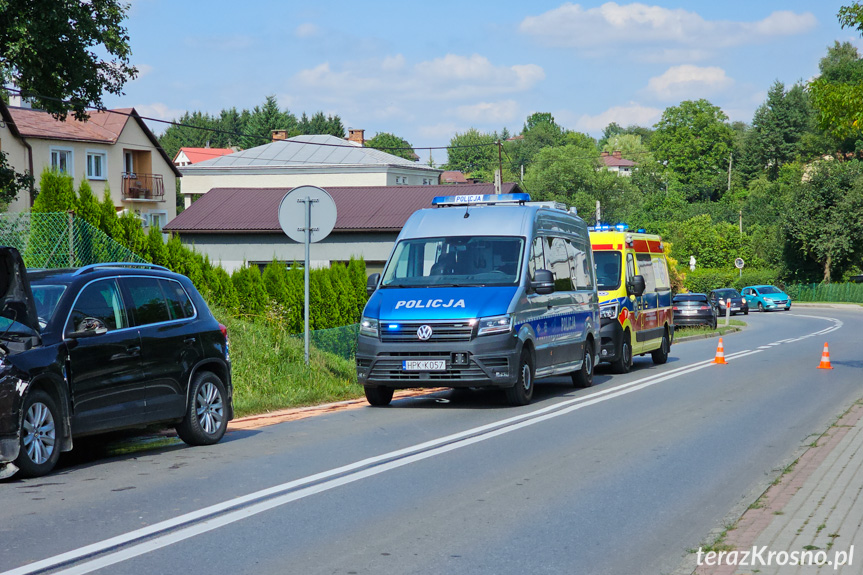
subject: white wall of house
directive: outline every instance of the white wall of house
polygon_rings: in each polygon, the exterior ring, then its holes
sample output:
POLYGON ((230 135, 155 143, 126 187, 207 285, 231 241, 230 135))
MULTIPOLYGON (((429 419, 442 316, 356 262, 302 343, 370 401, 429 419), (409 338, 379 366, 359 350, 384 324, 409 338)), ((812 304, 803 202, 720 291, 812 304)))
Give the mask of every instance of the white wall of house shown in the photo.
MULTIPOLYGON (((77 190, 83 180, 87 180, 100 201, 106 188, 110 189, 112 199, 115 206, 132 210, 144 215, 155 213, 163 215, 166 223, 176 216, 176 177, 169 164, 157 150, 136 121, 130 120, 126 124, 116 144, 33 138, 25 139, 32 146, 34 175, 37 189, 41 175, 45 169, 51 169, 52 152, 71 152, 69 172, 72 176, 77 190), (143 151, 150 154, 150 167, 146 168, 147 173, 162 175, 164 186, 164 201, 136 200, 124 200, 122 175, 124 171, 124 151, 143 151), (103 163, 101 176, 87 173, 88 154, 101 156, 103 163)), ((15 202, 9 206, 9 211, 29 211, 29 199, 26 192, 19 195, 15 202)), ((10 163, 20 172, 28 169, 28 157, 22 152, 13 162, 10 155, 10 163)), ((24 145, 10 134, 8 140, 14 140, 23 151, 24 145)), ((6 137, 0 136, 5 144, 6 137)))
MULTIPOLYGON (((281 233, 251 234, 211 234, 179 234, 183 243, 193 247, 199 252, 208 256, 214 264, 220 264, 229 273, 249 263, 266 263, 274 259, 285 262, 304 262, 304 247, 302 243, 294 242, 281 233)), ((389 256, 398 234, 394 232, 374 233, 341 233, 335 232, 320 242, 310 244, 310 261, 312 267, 327 267, 334 261, 347 261, 352 257, 363 257, 370 273, 381 270, 383 264, 389 256)))
MULTIPOLYGON (((5 122, 0 121, 0 150, 6 154, 8 164, 17 171, 22 173, 28 170, 29 157, 25 145, 15 136, 11 132, 5 122)), ((7 209, 11 212, 16 212, 25 211, 29 209, 30 202, 29 189, 21 192, 9 205, 7 209)))
POLYGON ((190 166, 182 168, 181 190, 186 208, 191 205, 192 196, 203 194, 214 188, 247 188, 294 187, 304 185, 310 185, 322 187, 377 186, 418 185, 438 185, 438 172, 381 166, 340 166, 308 168, 265 168, 209 169, 190 166))

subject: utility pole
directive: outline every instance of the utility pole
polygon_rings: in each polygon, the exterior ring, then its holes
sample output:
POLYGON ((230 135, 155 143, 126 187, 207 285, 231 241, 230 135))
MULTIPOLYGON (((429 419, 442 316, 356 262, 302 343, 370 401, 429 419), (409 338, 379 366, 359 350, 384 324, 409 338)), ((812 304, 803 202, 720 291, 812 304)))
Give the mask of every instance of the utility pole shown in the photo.
POLYGON ((728 177, 727 191, 730 192, 731 188, 731 181, 732 167, 733 155, 732 153, 729 154, 728 177))
POLYGON ((501 194, 502 182, 502 144, 500 140, 495 143, 497 143, 499 155, 499 166, 496 172, 494 181, 495 187, 495 194, 501 194))

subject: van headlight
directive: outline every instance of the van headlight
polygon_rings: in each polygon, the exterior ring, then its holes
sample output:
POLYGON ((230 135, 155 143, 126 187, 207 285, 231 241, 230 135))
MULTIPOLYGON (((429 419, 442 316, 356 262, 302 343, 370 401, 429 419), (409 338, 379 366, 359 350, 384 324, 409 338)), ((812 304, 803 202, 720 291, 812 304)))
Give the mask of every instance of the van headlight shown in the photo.
POLYGON ((379 320, 368 317, 362 317, 360 324, 360 334, 377 338, 379 337, 379 320))
POLYGON ((619 311, 619 304, 616 302, 609 304, 600 306, 600 319, 613 319, 617 318, 619 311))
POLYGON ((507 333, 512 330, 512 319, 511 315, 507 314, 505 315, 482 318, 478 321, 478 336, 494 334, 507 333))

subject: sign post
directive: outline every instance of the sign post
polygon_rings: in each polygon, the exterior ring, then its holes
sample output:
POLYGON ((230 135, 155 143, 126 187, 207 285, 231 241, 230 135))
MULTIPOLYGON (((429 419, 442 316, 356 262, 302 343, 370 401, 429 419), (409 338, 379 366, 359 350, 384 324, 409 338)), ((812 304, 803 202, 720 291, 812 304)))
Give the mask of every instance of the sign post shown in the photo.
POLYGON ((310 244, 322 240, 328 236, 334 227, 337 215, 335 203, 330 195, 323 189, 313 186, 300 186, 289 191, 281 200, 278 213, 279 222, 282 229, 288 237, 295 241, 304 243, 304 365, 309 366, 310 330, 309 292, 310 278, 310 244), (315 215, 313 223, 312 210, 315 205, 315 215), (297 208, 302 204, 302 209, 297 208))
POLYGON ((734 263, 735 267, 739 270, 739 275, 742 279, 742 271, 744 267, 745 263, 743 259, 738 257, 739 258, 736 258, 734 263))

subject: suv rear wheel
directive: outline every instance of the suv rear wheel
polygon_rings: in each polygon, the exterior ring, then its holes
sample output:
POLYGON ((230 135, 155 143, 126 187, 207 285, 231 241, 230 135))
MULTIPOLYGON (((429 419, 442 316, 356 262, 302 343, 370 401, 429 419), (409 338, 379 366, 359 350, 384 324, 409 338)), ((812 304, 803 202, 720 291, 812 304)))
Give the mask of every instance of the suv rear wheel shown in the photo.
POLYGON ((59 458, 60 453, 57 426, 59 419, 59 413, 54 400, 50 395, 41 390, 35 390, 30 393, 25 401, 23 408, 24 413, 20 438, 20 451, 15 463, 23 477, 37 477, 49 473, 55 466, 59 458))
POLYGON ((224 385, 220 378, 213 373, 204 371, 197 374, 193 380, 190 396, 190 400, 184 420, 175 428, 181 439, 189 445, 210 445, 218 442, 223 436, 227 427, 227 419, 225 399, 226 393, 224 385))

